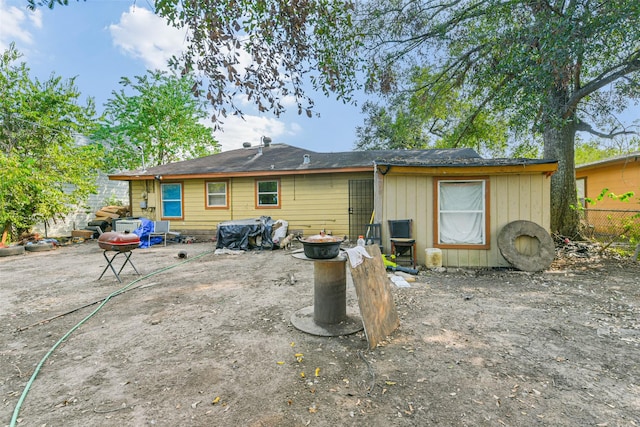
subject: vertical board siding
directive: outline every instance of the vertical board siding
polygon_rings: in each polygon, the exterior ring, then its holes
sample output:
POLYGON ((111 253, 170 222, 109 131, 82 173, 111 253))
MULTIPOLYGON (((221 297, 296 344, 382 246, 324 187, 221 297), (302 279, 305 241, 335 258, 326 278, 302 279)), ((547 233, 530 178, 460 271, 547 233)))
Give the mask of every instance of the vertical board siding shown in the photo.
MULTIPOLYGON (((489 217, 490 248, 481 250, 457 249, 442 249, 443 265, 449 267, 505 267, 510 265, 502 256, 497 245, 497 237, 500 230, 508 223, 517 220, 527 220, 535 222, 548 230, 550 223, 549 205, 550 201, 550 179, 541 174, 524 174, 520 175, 495 175, 489 177, 489 217)), ((383 222, 383 244, 385 251, 390 250, 387 219, 413 219, 413 236, 416 240, 418 264, 425 264, 425 249, 433 247, 434 238, 434 209, 433 176, 389 175, 383 178, 382 189, 382 209, 384 216, 377 221, 383 222)), ((521 243, 525 248, 533 243, 524 240, 521 243)))

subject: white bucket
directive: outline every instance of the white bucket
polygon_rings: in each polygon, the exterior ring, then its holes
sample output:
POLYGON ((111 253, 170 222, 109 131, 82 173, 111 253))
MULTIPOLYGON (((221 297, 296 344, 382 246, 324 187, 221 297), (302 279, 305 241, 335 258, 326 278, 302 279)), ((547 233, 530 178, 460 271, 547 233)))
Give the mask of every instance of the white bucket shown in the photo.
POLYGON ((437 268, 442 267, 442 251, 437 248, 425 248, 426 260, 426 268, 437 268))

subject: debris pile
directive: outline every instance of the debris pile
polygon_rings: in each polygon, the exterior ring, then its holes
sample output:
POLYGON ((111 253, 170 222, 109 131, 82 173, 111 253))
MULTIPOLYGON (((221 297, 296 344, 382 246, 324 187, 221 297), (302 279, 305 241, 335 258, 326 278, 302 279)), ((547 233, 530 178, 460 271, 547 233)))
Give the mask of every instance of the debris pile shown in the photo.
POLYGON ((112 231, 114 220, 121 218, 130 216, 130 206, 120 206, 110 205, 108 206, 104 206, 95 212, 95 218, 91 221, 88 224, 83 230, 75 230, 72 237, 87 238, 96 238, 104 232, 112 231))

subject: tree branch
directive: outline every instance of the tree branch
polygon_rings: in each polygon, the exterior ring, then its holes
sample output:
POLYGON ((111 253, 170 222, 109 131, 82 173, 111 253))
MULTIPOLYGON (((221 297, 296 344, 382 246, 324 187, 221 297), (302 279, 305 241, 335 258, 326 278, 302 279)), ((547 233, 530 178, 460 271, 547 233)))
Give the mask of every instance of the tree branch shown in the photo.
POLYGON ((631 131, 624 129, 620 131, 612 131, 608 133, 601 132, 595 129, 588 123, 581 121, 579 121, 576 126, 576 130, 586 132, 595 136, 606 139, 612 139, 618 136, 625 135, 636 135, 639 133, 636 131, 631 131))
POLYGON ((640 50, 637 50, 630 55, 627 61, 605 71, 598 76, 593 80, 573 93, 566 105, 565 114, 566 115, 573 111, 580 101, 588 95, 595 92, 607 85, 622 77, 634 72, 640 71, 640 50))

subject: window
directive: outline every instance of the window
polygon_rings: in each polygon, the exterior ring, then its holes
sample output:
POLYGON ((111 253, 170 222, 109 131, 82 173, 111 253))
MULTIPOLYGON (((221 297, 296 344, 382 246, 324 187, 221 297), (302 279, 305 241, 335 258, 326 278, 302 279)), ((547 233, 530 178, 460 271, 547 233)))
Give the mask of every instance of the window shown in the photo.
POLYGON ((206 188, 205 186, 206 196, 206 208, 228 208, 228 203, 227 182, 223 181, 221 182, 206 182, 206 188))
POLYGON ((437 246, 447 247, 451 246, 483 249, 489 247, 488 236, 488 180, 436 180, 436 226, 437 246))
POLYGON ((578 200, 581 205, 581 207, 586 208, 586 178, 578 178, 576 180, 577 196, 578 200))
POLYGON ((280 207, 280 189, 279 180, 266 180, 262 181, 256 181, 256 198, 257 202, 256 204, 258 208, 280 207))
POLYGON ((182 199, 182 183, 163 183, 161 186, 162 208, 162 218, 182 218, 183 214, 182 199))

